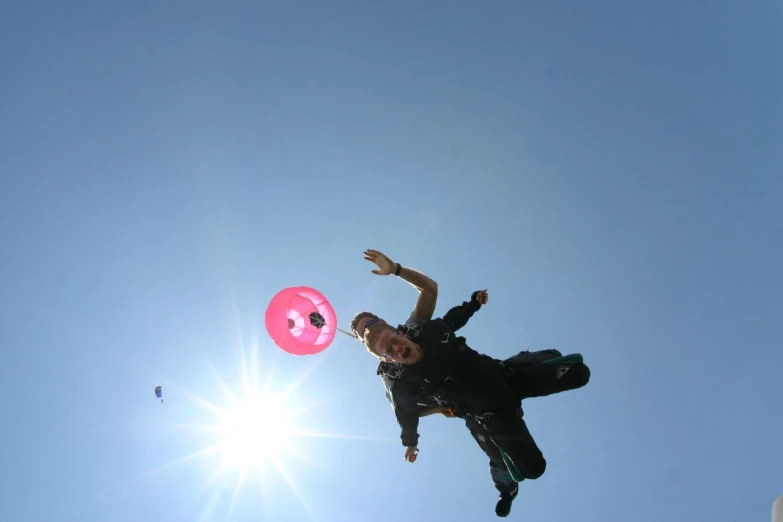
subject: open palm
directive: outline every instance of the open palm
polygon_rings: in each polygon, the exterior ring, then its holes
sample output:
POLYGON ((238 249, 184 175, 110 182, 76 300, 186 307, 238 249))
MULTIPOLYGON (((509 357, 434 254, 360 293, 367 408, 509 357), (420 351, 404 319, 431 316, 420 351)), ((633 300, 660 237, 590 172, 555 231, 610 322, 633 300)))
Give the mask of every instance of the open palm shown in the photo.
POLYGON ((369 249, 364 251, 364 259, 377 265, 378 269, 372 270, 372 273, 378 275, 388 275, 393 273, 395 269, 395 264, 389 257, 378 251, 369 249))

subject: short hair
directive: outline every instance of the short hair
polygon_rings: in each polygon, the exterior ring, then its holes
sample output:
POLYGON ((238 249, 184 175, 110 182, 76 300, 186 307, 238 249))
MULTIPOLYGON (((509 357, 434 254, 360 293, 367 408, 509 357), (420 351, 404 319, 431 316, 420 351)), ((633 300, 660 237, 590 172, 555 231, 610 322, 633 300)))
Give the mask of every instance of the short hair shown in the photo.
POLYGON ((368 317, 378 319, 376 315, 370 312, 366 311, 362 311, 355 315, 350 325, 350 329, 353 334, 357 339, 362 340, 364 332, 363 331, 361 335, 357 330, 358 323, 363 319, 368 317))

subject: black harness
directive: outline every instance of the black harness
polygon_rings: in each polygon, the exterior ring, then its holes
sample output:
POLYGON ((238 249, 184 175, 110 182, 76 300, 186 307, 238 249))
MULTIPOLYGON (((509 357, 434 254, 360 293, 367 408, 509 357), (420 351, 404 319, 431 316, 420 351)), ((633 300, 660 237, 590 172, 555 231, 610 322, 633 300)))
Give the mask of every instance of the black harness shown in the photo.
MULTIPOLYGON (((449 350, 456 354, 455 361, 451 368, 431 380, 423 376, 419 370, 396 363, 381 361, 375 374, 389 379, 397 385, 403 381, 414 390, 420 398, 424 396, 435 401, 442 406, 447 406, 453 409, 458 417, 470 417, 485 428, 494 421, 495 413, 491 412, 486 412, 482 414, 467 413, 462 404, 456 404, 445 399, 449 389, 458 382, 465 364, 471 364, 471 358, 467 354, 472 351, 476 356, 490 358, 489 356, 474 353, 467 345, 464 337, 458 336, 445 325, 438 325, 436 319, 435 324, 428 323, 425 328, 401 325, 397 328, 404 333, 408 339, 414 340, 431 346, 436 342, 447 346, 449 350)), ((511 377, 516 372, 511 366, 501 361, 496 361, 502 368, 502 373, 507 377, 511 377)), ((521 406, 515 414, 522 416, 521 406)))
POLYGON ((381 361, 377 369, 376 374, 398 383, 404 379, 405 383, 413 388, 419 397, 425 396, 435 401, 440 405, 445 405, 455 409, 459 409, 459 405, 449 403, 443 397, 451 386, 457 383, 462 370, 464 359, 458 355, 469 351, 465 343, 465 339, 444 328, 437 329, 412 326, 399 325, 398 328, 408 339, 426 343, 430 345, 435 341, 447 346, 458 354, 456 360, 450 369, 443 372, 443 375, 431 376, 433 380, 424 377, 419 369, 410 368, 400 364, 381 361))

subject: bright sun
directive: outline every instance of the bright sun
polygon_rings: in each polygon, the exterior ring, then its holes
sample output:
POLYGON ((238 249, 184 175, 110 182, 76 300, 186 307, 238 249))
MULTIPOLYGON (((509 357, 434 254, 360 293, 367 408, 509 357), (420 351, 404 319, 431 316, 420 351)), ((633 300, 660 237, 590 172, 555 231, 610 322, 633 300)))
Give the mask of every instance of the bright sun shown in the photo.
MULTIPOLYGON (((243 346, 240 351, 239 387, 232 387, 213 370, 214 375, 222 391, 224 401, 213 402, 182 389, 181 393, 188 395, 203 410, 210 413, 209 418, 200 416, 197 422, 177 423, 177 427, 206 434, 208 439, 201 449, 163 466, 158 471, 193 459, 207 457, 214 466, 203 487, 213 486, 213 500, 225 490, 219 484, 233 475, 229 470, 236 470, 228 512, 230 516, 240 491, 247 482, 257 478, 263 494, 269 471, 275 469, 308 509, 287 463, 288 458, 292 456, 312 464, 297 448, 298 439, 310 437, 334 437, 334 435, 302 428, 299 423, 301 415, 317 407, 319 403, 300 405, 292 397, 316 365, 298 377, 286 383, 283 389, 276 390, 270 373, 264 375, 258 371, 257 345, 253 342, 251 361, 246 360, 243 346)), ((210 500, 202 515, 207 518, 214 505, 210 500)))
POLYGON ((221 436, 220 449, 224 466, 237 467, 260 467, 288 447, 289 438, 293 433, 285 408, 271 400, 267 400, 261 397, 250 397, 224 416, 220 425, 221 436))
POLYGON ((239 321, 237 316, 237 332, 239 348, 239 386, 230 386, 218 373, 210 362, 206 361, 222 392, 213 394, 214 399, 207 399, 170 383, 168 389, 175 389, 174 396, 180 405, 188 396, 199 408, 179 410, 183 417, 172 423, 172 427, 207 436, 203 446, 192 452, 162 465, 135 480, 179 466, 189 461, 206 459, 208 467, 206 477, 200 491, 213 490, 202 510, 200 518, 210 519, 223 494, 230 491, 230 499, 227 516, 230 518, 237 499, 244 485, 257 479, 264 499, 268 478, 278 482, 280 477, 297 496, 305 510, 312 515, 309 506, 295 480, 295 474, 289 466, 290 456, 317 468, 311 457, 298 450, 303 438, 361 440, 389 440, 369 437, 324 432, 307 427, 307 414, 328 402, 320 391, 314 401, 302 404, 292 398, 323 358, 316 359, 301 375, 283 380, 272 378, 274 364, 259 364, 259 349, 256 338, 252 342, 249 358, 240 334, 239 321), (279 477, 268 477, 268 471, 276 471, 279 477), (259 366, 265 367, 264 372, 259 371, 259 366), (283 385, 281 390, 274 384, 283 385))

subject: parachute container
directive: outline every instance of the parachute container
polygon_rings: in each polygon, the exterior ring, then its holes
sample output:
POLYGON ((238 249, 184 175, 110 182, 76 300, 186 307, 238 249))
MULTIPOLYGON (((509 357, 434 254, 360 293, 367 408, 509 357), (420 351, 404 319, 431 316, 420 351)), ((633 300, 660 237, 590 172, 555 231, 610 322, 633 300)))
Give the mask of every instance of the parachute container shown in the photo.
POLYGON ((295 355, 314 355, 326 349, 332 342, 337 331, 337 317, 333 308, 324 295, 312 288, 301 286, 283 289, 275 295, 268 305, 265 316, 265 323, 268 334, 279 348, 288 353, 295 355))

